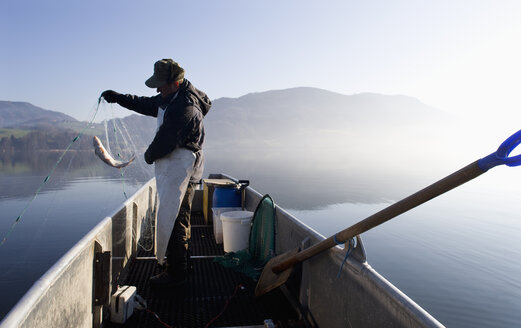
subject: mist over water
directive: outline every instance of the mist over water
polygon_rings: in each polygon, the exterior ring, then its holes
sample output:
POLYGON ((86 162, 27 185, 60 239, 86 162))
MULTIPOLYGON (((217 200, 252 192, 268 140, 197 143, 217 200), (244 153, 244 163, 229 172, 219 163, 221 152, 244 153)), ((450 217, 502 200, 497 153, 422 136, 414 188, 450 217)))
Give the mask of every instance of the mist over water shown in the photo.
MULTIPOLYGON (((261 143, 254 146, 232 149, 207 149, 207 172, 224 172, 241 179, 251 179, 253 187, 262 193, 269 193, 277 204, 287 209, 298 218, 326 237, 330 236, 495 151, 516 129, 490 127, 486 130, 478 123, 455 121, 451 124, 410 127, 398 129, 329 131, 304 138, 288 147, 278 144, 270 147, 261 143)), ((521 293, 521 242, 518 236, 521 229, 521 186, 521 168, 500 166, 467 183, 362 235, 367 254, 368 261, 375 269, 448 327, 512 327, 520 323, 521 293)), ((520 154, 517 148, 511 155, 520 154)))
MULTIPOLYGON (((281 205, 287 208, 303 210, 314 209, 337 203, 379 203, 387 201, 396 201, 418 190, 495 151, 501 143, 515 131, 494 131, 490 129, 484 132, 477 127, 467 126, 456 120, 441 124, 421 124, 401 127, 383 126, 370 128, 365 126, 343 130, 325 130, 307 131, 296 137, 274 141, 267 135, 261 140, 244 139, 226 146, 213 147, 212 136, 208 136, 206 151, 206 173, 223 172, 239 178, 252 180, 258 190, 284 200, 281 205)), ((512 168, 506 173, 516 177, 517 170, 512 168)), ((509 189, 516 188, 516 184, 508 183, 504 187, 509 189)))
MULTIPOLYGON (((278 205, 288 209, 300 219, 326 237, 413 193, 496 150, 500 143, 515 131, 506 128, 490 129, 456 120, 399 125, 396 121, 388 126, 382 123, 327 128, 311 127, 281 131, 246 129, 241 137, 225 142, 216 133, 230 133, 213 128, 211 120, 207 135, 205 176, 211 173, 225 173, 240 179, 250 179, 252 187, 263 194, 269 193, 278 205)), ((389 222, 366 233, 362 237, 370 265, 443 323, 452 327, 509 327, 520 321, 521 271, 521 244, 517 236, 521 228, 519 212, 521 169, 497 167, 476 179, 389 222)), ((153 168, 142 161, 143 150, 128 145, 137 156, 136 161, 122 171, 108 167, 90 151, 71 151, 64 158, 0 251, 0 287, 5 293, 0 305, 2 316, 11 308, 36 279, 98 222, 111 212, 153 175, 153 168)), ((33 195, 58 158, 60 153, 47 152, 25 153, 17 152, 14 156, 0 157, 0 206, 2 213, 0 232, 4 234, 33 195)))

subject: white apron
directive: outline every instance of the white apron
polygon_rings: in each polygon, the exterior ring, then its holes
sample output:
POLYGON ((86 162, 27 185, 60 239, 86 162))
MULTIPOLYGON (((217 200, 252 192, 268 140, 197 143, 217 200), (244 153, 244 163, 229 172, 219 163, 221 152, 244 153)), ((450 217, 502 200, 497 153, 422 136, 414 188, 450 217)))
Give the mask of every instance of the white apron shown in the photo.
MULTIPOLYGON (((176 148, 173 152, 155 161, 155 173, 159 205, 157 215, 155 233, 155 252, 156 258, 160 264, 163 264, 167 247, 179 209, 191 177, 193 173, 196 156, 192 151, 185 148, 176 148)), ((158 108, 157 124, 158 128, 162 125, 165 110, 158 108)))

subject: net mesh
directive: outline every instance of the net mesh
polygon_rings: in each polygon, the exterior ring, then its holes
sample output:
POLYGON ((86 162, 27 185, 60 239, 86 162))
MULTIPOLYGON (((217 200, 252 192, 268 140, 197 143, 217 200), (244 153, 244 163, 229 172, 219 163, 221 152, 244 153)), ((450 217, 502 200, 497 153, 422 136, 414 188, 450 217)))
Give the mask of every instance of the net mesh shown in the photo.
POLYGON ((273 200, 269 195, 265 195, 259 203, 254 213, 249 238, 249 246, 247 249, 228 253, 221 257, 216 258, 215 261, 227 268, 231 268, 247 275, 253 279, 258 280, 264 266, 275 254, 275 208, 273 200))

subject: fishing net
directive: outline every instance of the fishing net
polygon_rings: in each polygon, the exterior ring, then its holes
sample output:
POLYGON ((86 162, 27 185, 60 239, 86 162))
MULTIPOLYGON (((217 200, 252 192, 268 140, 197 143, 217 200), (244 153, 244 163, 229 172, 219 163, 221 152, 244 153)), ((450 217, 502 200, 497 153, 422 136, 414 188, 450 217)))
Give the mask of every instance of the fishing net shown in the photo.
POLYGON ((275 254, 275 208, 273 200, 269 195, 265 195, 259 203, 254 213, 249 238, 249 247, 244 250, 228 253, 221 257, 216 258, 214 261, 219 263, 223 266, 245 274, 255 280, 258 280, 264 266, 275 254))

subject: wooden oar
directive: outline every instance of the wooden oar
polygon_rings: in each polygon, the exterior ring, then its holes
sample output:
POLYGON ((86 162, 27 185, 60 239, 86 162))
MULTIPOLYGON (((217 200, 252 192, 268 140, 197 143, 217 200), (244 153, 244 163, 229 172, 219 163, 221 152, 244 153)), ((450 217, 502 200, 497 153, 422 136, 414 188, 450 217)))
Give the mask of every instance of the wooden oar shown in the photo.
POLYGON ((284 284, 290 276, 293 266, 329 249, 340 243, 344 243, 355 236, 367 231, 407 211, 432 199, 471 180, 479 176, 497 165, 517 166, 521 164, 521 155, 508 157, 514 148, 521 143, 521 129, 503 142, 497 151, 479 160, 474 162, 431 185, 382 210, 322 241, 302 251, 294 250, 284 253, 271 259, 264 268, 257 284, 255 292, 256 296, 262 295, 284 284))

